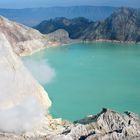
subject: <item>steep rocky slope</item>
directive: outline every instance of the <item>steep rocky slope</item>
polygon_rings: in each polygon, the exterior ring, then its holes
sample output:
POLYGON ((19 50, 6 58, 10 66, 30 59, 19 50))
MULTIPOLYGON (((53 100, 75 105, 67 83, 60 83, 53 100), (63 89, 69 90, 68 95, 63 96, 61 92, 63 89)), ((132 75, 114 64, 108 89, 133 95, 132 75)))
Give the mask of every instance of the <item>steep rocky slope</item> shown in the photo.
POLYGON ((0 32, 1 32, 5 35, 12 46, 14 50, 17 54, 20 54, 26 52, 32 52, 34 50, 38 50, 40 45, 40 47, 41 49, 44 45, 43 41, 42 43, 43 36, 37 31, 20 24, 13 22, 3 17, 0 17, 0 32))
MULTIPOLYGON (((55 46, 61 44, 63 44, 63 42, 68 43, 72 41, 73 40, 70 40, 68 36, 64 38, 63 38, 64 36, 63 35, 66 34, 65 31, 62 30, 57 31, 57 34, 60 31, 59 35, 60 35, 58 40, 54 41, 52 41, 49 39, 49 35, 43 35, 36 30, 15 22, 13 22, 3 17, 0 17, 0 32, 2 32, 6 37, 12 46, 14 51, 15 52, 19 55, 23 55, 30 54, 43 48, 50 46, 55 46), (60 39, 61 37, 61 41, 60 39), (64 31, 64 34, 63 33, 64 31), (64 40, 65 39, 67 40, 64 40)), ((53 32, 51 35, 52 38, 53 34, 53 32)), ((56 33, 55 34, 56 36, 56 33)))
MULTIPOLYGON (((47 128, 44 130, 51 133, 48 134, 54 133, 49 125, 52 121, 56 121, 52 119, 48 116, 48 110, 51 105, 51 102, 46 91, 43 88, 31 75, 29 71, 24 66, 18 55, 24 54, 31 53, 40 49, 40 42, 44 45, 57 45, 64 41, 62 37, 66 36, 67 41, 69 41, 68 35, 65 31, 61 30, 56 32, 49 35, 47 35, 51 37, 44 36, 37 31, 34 30, 27 27, 14 22, 12 22, 0 16, 0 58, 1 56, 0 63, 0 132, 8 132, 8 136, 11 132, 16 133, 16 138, 18 133, 28 132, 28 131, 32 130, 31 134, 37 136, 43 133, 44 128, 47 128), (31 49, 26 51, 24 48, 28 48, 31 49), (22 51, 16 51, 21 49, 22 44, 22 51), (54 35, 56 40, 54 42, 54 35), (35 42, 38 40, 39 44, 35 42), (59 36, 58 39, 56 37, 59 36), (42 38, 44 39, 42 42, 42 38)), ((0 139, 7 139, 6 137, 0 139)), ((61 129, 58 130, 61 131, 61 129)), ((42 46, 45 47, 47 46, 42 46)))
POLYGON ((36 82, 28 71, 24 66, 20 59, 13 51, 11 47, 4 34, 0 33, 0 61, 1 79, 0 83, 1 92, 2 92, 6 93, 3 95, 7 96, 8 92, 12 92, 11 93, 10 97, 5 97, 3 101, 2 99, 0 103, 0 108, 2 107, 6 107, 20 103, 23 97, 30 96, 36 96, 41 104, 44 104, 44 106, 49 107, 51 104, 51 102, 48 97, 44 89, 39 85, 37 81, 36 82), (12 98, 13 100, 10 99, 12 98), (5 90, 4 88, 5 86, 5 90), (13 96, 12 94, 13 92, 13 96))

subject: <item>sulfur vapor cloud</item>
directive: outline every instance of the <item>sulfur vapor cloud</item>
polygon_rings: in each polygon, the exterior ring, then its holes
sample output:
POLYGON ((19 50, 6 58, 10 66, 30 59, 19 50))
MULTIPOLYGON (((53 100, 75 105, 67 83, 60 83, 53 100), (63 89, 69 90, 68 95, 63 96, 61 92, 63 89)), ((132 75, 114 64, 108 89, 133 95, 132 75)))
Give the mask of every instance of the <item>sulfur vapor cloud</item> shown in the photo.
POLYGON ((29 59, 25 59, 24 62, 24 63, 28 69, 29 69, 36 80, 38 80, 38 82, 39 82, 43 85, 48 84, 52 82, 56 75, 55 69, 50 66, 48 62, 49 61, 41 60, 37 61, 29 59))
MULTIPOLYGON (((24 66, 19 57, 14 53, 10 44, 6 38, 4 34, 0 33, 0 86, 0 132, 12 132, 19 133, 26 132, 29 130, 31 131, 38 126, 47 113, 47 109, 50 107, 51 103, 47 94, 44 90, 32 76, 24 66)), ((48 70, 44 72, 50 73, 50 69, 47 66, 48 70)), ((40 65, 42 70, 44 70, 44 67, 40 65)), ((34 65, 33 68, 34 70, 34 65)))
POLYGON ((34 96, 27 96, 23 97, 22 101, 19 103, 15 105, 14 104, 18 98, 17 93, 20 94, 19 86, 17 83, 23 80, 22 77, 18 76, 17 78, 16 73, 17 72, 14 72, 15 74, 12 73, 12 69, 10 72, 9 68, 5 64, 3 60, 1 61, 0 59, 0 131, 3 132, 14 132, 19 133, 27 131, 32 129, 38 125, 44 114, 44 110, 41 107, 37 100, 34 96), (11 102, 13 102, 13 105, 11 105, 11 102), (19 81, 16 80, 20 79, 19 80, 19 81))
POLYGON ((36 100, 36 99, 32 97, 28 97, 23 100, 23 102, 18 105, 11 108, 5 109, 0 109, 0 131, 7 132, 11 132, 20 133, 28 131, 32 129, 37 126, 41 119, 42 119, 43 115, 43 111, 40 107, 40 106, 36 100))
MULTIPOLYGON (((5 66, 3 62, 0 61, 0 106, 2 106, 2 108, 0 108, 0 131, 3 132, 14 132, 19 133, 27 131, 32 129, 38 125, 44 114, 44 110, 41 107, 37 100, 34 96, 25 96, 21 102, 16 105, 14 105, 14 101, 18 100, 17 96, 17 92, 20 92, 20 90, 18 90, 19 87, 17 83, 17 79, 16 75, 15 77, 16 71, 14 75, 13 73, 9 71, 8 67, 5 66), (13 105, 11 105, 11 103, 13 100, 13 105)), ((20 81, 22 81, 22 77, 17 77, 20 78, 19 82, 20 81)))

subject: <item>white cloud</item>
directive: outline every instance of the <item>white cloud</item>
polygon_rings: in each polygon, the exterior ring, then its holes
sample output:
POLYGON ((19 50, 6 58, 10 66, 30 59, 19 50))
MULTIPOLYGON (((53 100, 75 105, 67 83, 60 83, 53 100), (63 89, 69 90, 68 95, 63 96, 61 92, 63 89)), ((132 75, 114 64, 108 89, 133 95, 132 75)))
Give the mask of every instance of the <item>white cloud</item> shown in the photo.
POLYGON ((8 109, 0 109, 0 131, 7 132, 14 132, 18 133, 25 132, 28 130, 30 130, 36 126, 37 126, 40 121, 41 120, 43 116, 43 112, 38 103, 33 97, 29 97, 25 99, 24 98, 23 102, 18 105, 8 109))

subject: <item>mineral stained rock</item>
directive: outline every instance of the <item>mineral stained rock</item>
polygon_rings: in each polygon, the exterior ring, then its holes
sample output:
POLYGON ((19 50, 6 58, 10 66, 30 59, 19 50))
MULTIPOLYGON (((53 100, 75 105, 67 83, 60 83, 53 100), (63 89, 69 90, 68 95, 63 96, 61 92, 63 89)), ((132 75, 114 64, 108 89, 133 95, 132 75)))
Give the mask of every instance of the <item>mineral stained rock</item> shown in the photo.
POLYGON ((18 23, 11 21, 1 16, 0 17, 0 32, 4 34, 10 43, 15 53, 22 56, 24 55, 28 55, 40 50, 44 48, 46 48, 52 46, 56 46, 69 43, 73 41, 69 38, 67 31, 61 30, 56 31, 53 35, 53 33, 46 35, 41 34, 40 32, 36 30, 18 23), (55 41, 54 39, 55 37, 55 41))
POLYGON ((70 128, 68 134, 67 132, 65 137, 68 138, 75 140, 116 140, 120 140, 133 139, 140 138, 140 121, 138 116, 133 113, 129 112, 126 112, 123 114, 112 111, 108 109, 103 109, 102 112, 94 116, 90 116, 84 119, 74 122, 75 126, 76 127, 70 128))

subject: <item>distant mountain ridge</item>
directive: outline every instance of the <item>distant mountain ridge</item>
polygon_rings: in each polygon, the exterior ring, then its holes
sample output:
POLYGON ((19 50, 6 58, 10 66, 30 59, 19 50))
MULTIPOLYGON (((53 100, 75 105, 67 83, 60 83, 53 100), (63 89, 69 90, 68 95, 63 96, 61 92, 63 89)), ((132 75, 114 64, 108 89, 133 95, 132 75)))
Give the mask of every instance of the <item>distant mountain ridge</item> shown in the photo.
POLYGON ((114 12, 111 16, 107 18, 103 21, 96 22, 91 24, 87 29, 83 31, 82 35, 80 38, 83 40, 90 40, 88 41, 97 40, 114 40, 124 42, 140 42, 140 10, 138 10, 130 8, 123 7, 114 12))
POLYGON ((87 19, 82 17, 70 19, 63 17, 59 17, 61 18, 49 19, 51 20, 46 20, 42 22, 38 25, 34 27, 36 29, 40 31, 41 33, 46 34, 53 32, 59 29, 63 29, 67 31, 69 34, 70 38, 75 39, 79 38, 82 34, 83 31, 87 28, 88 28, 88 27, 92 22, 87 19))
POLYGON ((69 7, 58 7, 40 8, 36 8, 18 9, 0 9, 0 15, 1 15, 9 19, 29 26, 34 26, 40 23, 41 21, 46 20, 47 20, 58 17, 74 18, 77 17, 84 17, 90 20, 96 21, 98 20, 102 20, 109 16, 117 9, 116 7, 102 6, 73 6, 69 7))
POLYGON ((44 21, 37 26, 35 28, 41 32, 42 33, 49 33, 58 29, 65 29, 69 34, 71 39, 78 39, 87 41, 100 40, 113 40, 125 42, 125 41, 130 42, 140 42, 140 10, 130 8, 122 7, 113 12, 111 15, 104 20, 100 21, 93 22, 88 20, 89 19, 81 18, 68 19, 66 18, 56 18, 52 20, 44 21))

